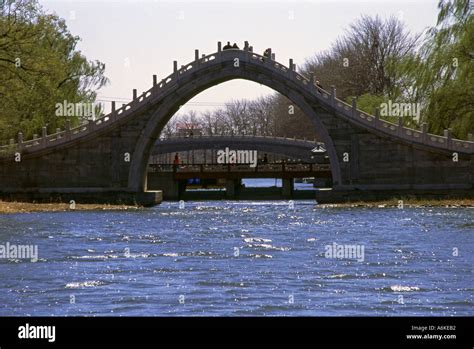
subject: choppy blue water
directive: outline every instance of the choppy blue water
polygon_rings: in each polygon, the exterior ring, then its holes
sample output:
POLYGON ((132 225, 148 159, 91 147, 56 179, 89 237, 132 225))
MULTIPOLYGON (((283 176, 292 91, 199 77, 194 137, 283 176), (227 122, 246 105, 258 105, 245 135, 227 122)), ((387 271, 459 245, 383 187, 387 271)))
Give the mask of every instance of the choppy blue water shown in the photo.
POLYGON ((290 316, 395 315, 473 315, 474 209, 470 208, 375 208, 323 208, 311 202, 295 202, 294 210, 285 202, 188 202, 182 210, 177 203, 165 203, 153 208, 131 211, 10 214, 0 216, 0 243, 38 245, 39 260, 35 263, 24 259, 0 259, 0 315, 286 315, 290 316), (364 246, 363 262, 352 258, 328 258, 325 246, 335 244, 364 246))

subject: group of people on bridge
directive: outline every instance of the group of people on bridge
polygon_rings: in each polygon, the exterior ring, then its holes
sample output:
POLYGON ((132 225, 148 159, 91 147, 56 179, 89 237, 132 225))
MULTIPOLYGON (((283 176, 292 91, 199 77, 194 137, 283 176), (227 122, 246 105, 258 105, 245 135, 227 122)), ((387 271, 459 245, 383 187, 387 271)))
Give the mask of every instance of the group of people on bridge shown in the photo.
POLYGON ((225 46, 221 49, 226 50, 235 49, 239 49, 238 45, 235 42, 232 46, 230 43, 230 41, 228 41, 226 45, 223 45, 225 46))
MULTIPOLYGON (((236 43, 230 44, 230 41, 227 41, 227 44, 221 49, 226 50, 230 50, 235 49, 239 50, 239 48, 237 44, 236 43)), ((264 60, 268 58, 268 59, 272 59, 272 49, 270 48, 268 48, 264 50, 263 54, 264 60)), ((317 79, 314 83, 318 88, 319 89, 324 89, 320 82, 317 79)), ((246 47, 248 44, 248 42, 246 42, 246 47)), ((294 67, 290 67, 291 70, 294 67)))

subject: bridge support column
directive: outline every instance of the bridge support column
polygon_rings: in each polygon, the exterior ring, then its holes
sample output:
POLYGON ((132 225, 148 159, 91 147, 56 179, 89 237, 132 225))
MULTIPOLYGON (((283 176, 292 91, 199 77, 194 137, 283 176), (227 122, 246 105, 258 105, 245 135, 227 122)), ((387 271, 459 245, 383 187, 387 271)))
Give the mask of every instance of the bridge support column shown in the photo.
POLYGON ((147 190, 159 190, 163 192, 163 199, 168 200, 177 200, 181 199, 184 194, 186 187, 186 181, 178 181, 174 179, 172 173, 168 173, 150 172, 147 177, 147 190))
POLYGON ((292 178, 284 178, 282 181, 282 196, 286 198, 290 198, 293 196, 294 188, 294 179, 292 178))
POLYGON ((240 193, 241 181, 240 179, 226 179, 226 186, 225 184, 226 190, 226 198, 228 199, 232 199, 236 198, 239 194, 240 193))
POLYGON ((187 182, 186 180, 181 180, 176 182, 175 183, 176 187, 175 188, 177 187, 178 197, 176 197, 180 200, 183 199, 184 195, 186 190, 187 182))

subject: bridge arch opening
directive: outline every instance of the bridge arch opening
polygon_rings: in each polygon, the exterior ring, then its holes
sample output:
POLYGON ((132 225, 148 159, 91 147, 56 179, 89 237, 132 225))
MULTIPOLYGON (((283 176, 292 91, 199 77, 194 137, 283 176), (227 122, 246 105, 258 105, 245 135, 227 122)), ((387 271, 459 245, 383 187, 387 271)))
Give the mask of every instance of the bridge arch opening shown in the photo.
POLYGON ((317 140, 317 135, 309 118, 284 96, 265 86, 245 80, 235 79, 212 87, 195 96, 176 113, 164 127, 151 153, 147 175, 147 190, 162 190, 164 200, 182 199, 191 200, 233 198, 247 199, 272 198, 285 198, 312 199, 316 194, 316 189, 332 188, 329 163, 323 144, 317 140), (219 163, 219 154, 227 150, 245 155, 242 164, 228 166, 219 163), (172 165, 177 158, 180 166, 172 165))
POLYGON ((174 92, 164 97, 155 107, 146 126, 141 133, 133 154, 129 175, 129 190, 139 192, 145 191, 147 187, 147 175, 148 163, 155 143, 167 123, 178 111, 180 107, 202 92, 228 81, 240 79, 257 83, 268 87, 284 96, 296 106, 312 121, 319 140, 324 143, 329 160, 333 185, 338 185, 341 181, 341 177, 338 159, 334 145, 324 125, 318 116, 318 112, 305 97, 301 87, 292 82, 288 77, 275 75, 270 69, 248 62, 242 62, 241 67, 236 69, 233 64, 233 60, 223 60, 219 66, 206 69, 197 69, 195 73, 187 76, 177 82, 177 87, 174 92))

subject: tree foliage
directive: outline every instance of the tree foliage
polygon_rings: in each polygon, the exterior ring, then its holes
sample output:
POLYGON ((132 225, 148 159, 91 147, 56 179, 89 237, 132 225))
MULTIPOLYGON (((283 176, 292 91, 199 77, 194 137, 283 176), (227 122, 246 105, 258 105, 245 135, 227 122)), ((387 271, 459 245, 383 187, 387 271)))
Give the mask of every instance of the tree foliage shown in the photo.
MULTIPOLYGON (((66 119, 55 115, 55 105, 65 100, 70 103, 94 102, 96 97, 95 90, 105 85, 108 81, 104 76, 105 65, 98 61, 89 61, 76 48, 79 38, 70 33, 64 21, 55 15, 46 14, 36 1, 20 0, 6 0, 0 6, 0 96, 1 100, 0 117, 0 140, 16 137, 17 132, 22 131, 25 137, 31 137, 33 133, 40 133, 42 126, 47 125, 50 133, 58 127, 64 127, 66 119)), ((73 124, 80 122, 79 117, 71 119, 73 124)))
POLYGON ((469 0, 459 0, 451 1, 441 0, 438 5, 439 11, 437 25, 429 30, 424 43, 416 58, 404 66, 405 72, 414 82, 414 89, 418 97, 425 106, 425 120, 429 123, 431 132, 440 133, 445 129, 452 128, 453 136, 460 138, 464 138, 474 130, 474 16, 469 6, 469 0))

